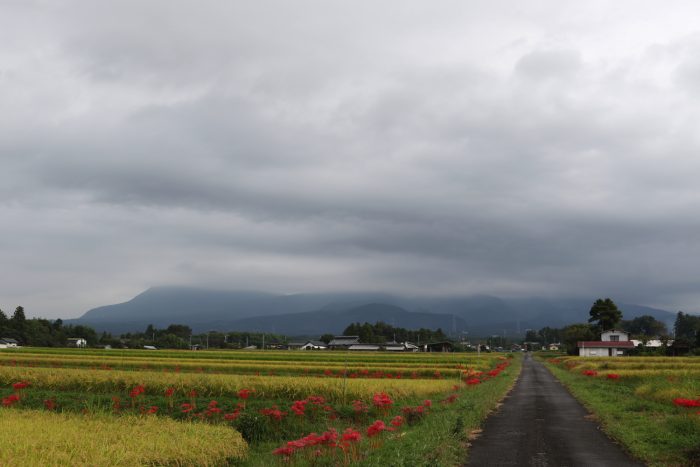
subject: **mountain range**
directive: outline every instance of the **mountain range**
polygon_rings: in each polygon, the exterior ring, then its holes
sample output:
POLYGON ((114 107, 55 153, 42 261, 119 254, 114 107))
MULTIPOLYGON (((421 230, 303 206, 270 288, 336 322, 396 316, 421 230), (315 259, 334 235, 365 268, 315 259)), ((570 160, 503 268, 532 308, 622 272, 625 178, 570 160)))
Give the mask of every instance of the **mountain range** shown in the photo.
MULTIPOLYGON (((409 297, 380 293, 338 293, 278 294, 248 291, 228 291, 186 287, 154 287, 123 303, 98 307, 88 311, 78 319, 66 320, 66 323, 88 325, 99 331, 118 333, 142 331, 150 324, 162 328, 174 323, 190 325, 196 333, 210 330, 267 332, 295 336, 318 336, 325 333, 338 334, 351 323, 383 321, 396 327, 442 329, 446 334, 477 337, 495 334, 508 336, 523 335, 527 329, 539 329, 546 326, 559 327, 573 323, 587 321, 589 309, 595 299, 550 299, 542 298, 508 299, 484 295, 456 297, 409 297)), ((643 315, 650 315, 672 327, 675 313, 640 305, 617 303, 626 320, 643 315)))

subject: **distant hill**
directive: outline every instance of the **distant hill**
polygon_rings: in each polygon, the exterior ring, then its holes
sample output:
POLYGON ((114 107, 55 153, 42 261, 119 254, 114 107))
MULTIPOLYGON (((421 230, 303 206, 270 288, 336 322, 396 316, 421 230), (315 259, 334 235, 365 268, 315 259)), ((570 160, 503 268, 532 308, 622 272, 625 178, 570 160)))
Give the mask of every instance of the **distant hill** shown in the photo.
POLYGON ((446 314, 438 314, 423 312, 410 312, 397 306, 381 303, 372 303, 347 309, 335 310, 324 309, 310 312, 249 318, 238 320, 234 323, 236 330, 247 331, 259 331, 285 334, 290 335, 305 335, 314 336, 326 333, 340 334, 350 324, 356 322, 364 323, 382 321, 397 327, 412 329, 426 328, 431 329, 441 328, 446 332, 454 327, 464 329, 468 326, 462 318, 446 314))
MULTIPOLYGON (((447 334, 477 337, 494 334, 523 335, 526 329, 539 329, 545 326, 557 327, 576 322, 586 322, 590 308, 596 297, 589 299, 506 299, 484 295, 460 297, 421 298, 375 293, 276 294, 250 291, 227 291, 180 287, 157 287, 149 289, 124 303, 99 307, 88 311, 82 317, 65 323, 90 325, 99 331, 118 333, 144 330, 149 323, 161 328, 173 323, 187 324, 197 332, 212 330, 231 330, 273 332, 278 334, 317 336, 324 333, 340 333, 349 323, 384 321, 395 326, 412 329, 421 327, 433 329, 442 328, 447 334)), ((675 314, 667 311, 638 305, 618 303, 626 319, 648 314, 672 326, 675 314)))

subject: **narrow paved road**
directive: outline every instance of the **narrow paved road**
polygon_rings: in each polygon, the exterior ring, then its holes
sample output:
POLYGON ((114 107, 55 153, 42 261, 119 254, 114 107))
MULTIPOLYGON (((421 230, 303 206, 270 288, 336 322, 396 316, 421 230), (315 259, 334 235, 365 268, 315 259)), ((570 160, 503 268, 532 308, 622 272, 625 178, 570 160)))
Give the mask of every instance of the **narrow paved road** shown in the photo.
POLYGON ((522 466, 545 467, 576 466, 640 466, 644 465, 630 458, 622 449, 599 430, 596 423, 586 418, 587 412, 553 376, 543 365, 526 354, 521 375, 514 388, 499 409, 487 419, 483 433, 473 443, 469 450, 467 467, 497 466, 522 466))

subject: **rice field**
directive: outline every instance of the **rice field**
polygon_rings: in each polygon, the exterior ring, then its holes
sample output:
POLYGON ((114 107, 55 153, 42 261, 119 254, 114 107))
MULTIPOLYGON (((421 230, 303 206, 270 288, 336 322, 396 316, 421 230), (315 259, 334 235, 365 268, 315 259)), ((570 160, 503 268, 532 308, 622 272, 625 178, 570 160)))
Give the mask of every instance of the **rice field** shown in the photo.
POLYGON ((650 465, 700 465, 700 357, 604 357, 600 358, 558 357, 546 360, 550 369, 569 388, 572 393, 598 417, 605 430, 628 448, 630 452, 650 465))
POLYGON ((18 418, 34 422, 20 423, 18 427, 41 424, 63 434, 56 438, 31 437, 29 428, 21 428, 9 442, 13 450, 0 452, 0 465, 40 464, 51 465, 275 465, 396 465, 396 455, 405 457, 406 466, 418 459, 439 456, 438 465, 460 465, 467 431, 477 426, 512 384, 520 366, 520 360, 497 355, 447 354, 410 354, 283 351, 161 351, 27 348, 0 351, 0 417, 6 424, 18 418), (173 449, 157 448, 160 437, 178 439, 177 446, 186 447, 197 462, 173 449), (121 446, 121 450, 99 452, 91 446, 112 442, 121 446), (118 434, 128 426, 135 427, 131 438, 118 434), (80 444, 85 426, 92 433, 80 444), (210 438, 235 440, 216 444, 210 438), (429 442, 420 433, 430 430, 429 442), (121 457, 125 450, 134 456, 121 457), (31 447, 40 442, 41 450, 31 447), (42 459, 55 459, 47 464, 42 459))
POLYGON ((0 465, 6 466, 48 465, 74 466, 119 466, 152 465, 211 466, 234 462, 245 457, 248 446, 238 432, 222 426, 205 425, 201 423, 185 423, 163 418, 133 416, 115 417, 104 415, 84 415, 33 410, 2 410, 0 420, 0 465))

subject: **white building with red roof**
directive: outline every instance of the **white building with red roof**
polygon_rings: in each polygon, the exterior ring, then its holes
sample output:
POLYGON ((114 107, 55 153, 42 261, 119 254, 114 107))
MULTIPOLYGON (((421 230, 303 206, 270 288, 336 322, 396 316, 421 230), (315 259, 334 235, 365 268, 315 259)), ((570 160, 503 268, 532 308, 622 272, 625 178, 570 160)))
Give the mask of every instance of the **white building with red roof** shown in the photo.
POLYGON ((613 329, 602 332, 600 341, 580 341, 576 343, 579 351, 579 356, 592 357, 621 356, 631 349, 635 347, 634 343, 629 340, 629 333, 620 330, 613 329))

